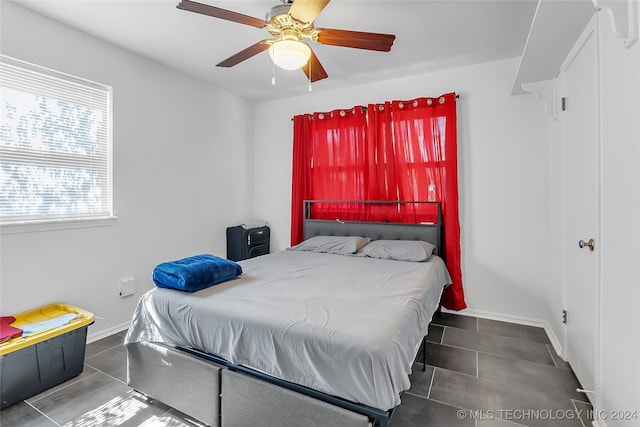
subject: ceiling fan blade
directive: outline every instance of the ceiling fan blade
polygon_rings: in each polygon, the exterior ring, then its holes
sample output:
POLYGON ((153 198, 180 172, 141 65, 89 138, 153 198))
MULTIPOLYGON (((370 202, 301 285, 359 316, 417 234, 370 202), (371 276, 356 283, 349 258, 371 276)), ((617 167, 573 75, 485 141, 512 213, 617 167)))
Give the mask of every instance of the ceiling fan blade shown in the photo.
POLYGON ((328 75, 312 49, 311 51, 311 56, 309 60, 302 68, 307 77, 311 82, 315 82, 328 77, 328 75))
POLYGON ((331 0, 295 0, 289 10, 289 15, 295 20, 305 24, 313 22, 330 1, 331 0))
POLYGON ((266 24, 266 21, 246 15, 234 12, 224 9, 188 0, 182 0, 177 6, 178 9, 189 11, 222 19, 247 25, 259 28, 263 28, 266 24))
POLYGON ((354 31, 322 28, 318 34, 317 38, 317 42, 321 44, 354 48, 389 52, 395 39, 395 35, 354 31))
POLYGON ((270 42, 269 44, 267 40, 263 40, 258 42, 228 58, 216 65, 218 67, 231 67, 237 65, 237 64, 254 56, 257 54, 262 52, 270 47, 270 42))

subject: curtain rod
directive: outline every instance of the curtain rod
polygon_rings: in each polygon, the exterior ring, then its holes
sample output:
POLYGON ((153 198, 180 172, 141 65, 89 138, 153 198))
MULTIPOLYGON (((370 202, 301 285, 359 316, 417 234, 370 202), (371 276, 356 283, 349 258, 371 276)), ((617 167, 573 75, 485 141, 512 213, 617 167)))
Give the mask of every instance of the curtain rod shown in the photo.
MULTIPOLYGON (((363 112, 367 111, 368 107, 364 106, 360 107, 362 108, 362 112, 363 112)), ((460 99, 460 94, 456 94, 455 97, 456 99, 460 99)), ((294 119, 294 117, 291 117, 291 121, 295 120, 294 119)))

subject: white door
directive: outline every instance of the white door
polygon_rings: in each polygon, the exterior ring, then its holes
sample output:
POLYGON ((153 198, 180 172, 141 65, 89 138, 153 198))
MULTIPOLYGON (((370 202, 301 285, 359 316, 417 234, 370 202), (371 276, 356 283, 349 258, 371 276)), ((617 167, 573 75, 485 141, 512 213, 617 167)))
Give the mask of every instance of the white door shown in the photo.
MULTIPOLYGON (((599 148, 600 144, 597 16, 594 16, 563 64, 564 73, 560 77, 561 96, 565 98, 564 111, 560 111, 560 119, 564 121, 566 152, 566 221, 567 297, 566 356, 584 389, 595 390, 596 370, 598 354, 599 296, 599 234, 600 224, 599 148)), ((595 403, 594 395, 590 393, 589 398, 595 403)))

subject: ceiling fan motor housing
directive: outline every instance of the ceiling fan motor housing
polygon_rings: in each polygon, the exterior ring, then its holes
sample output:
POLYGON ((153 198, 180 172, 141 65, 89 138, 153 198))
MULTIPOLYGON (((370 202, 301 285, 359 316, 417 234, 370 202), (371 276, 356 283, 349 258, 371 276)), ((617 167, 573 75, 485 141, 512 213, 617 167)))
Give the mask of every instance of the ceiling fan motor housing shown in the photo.
MULTIPOLYGON (((266 13, 265 18, 266 22, 271 22, 272 20, 277 21, 284 21, 291 20, 287 17, 292 4, 286 3, 281 5, 277 5, 273 7, 266 13)), ((273 22, 276 23, 278 22, 273 22)))
POLYGON ((278 40, 301 40, 307 38, 317 42, 318 30, 314 29, 313 22, 303 23, 296 21, 289 13, 292 4, 283 4, 272 7, 265 15, 266 26, 266 30, 278 40))

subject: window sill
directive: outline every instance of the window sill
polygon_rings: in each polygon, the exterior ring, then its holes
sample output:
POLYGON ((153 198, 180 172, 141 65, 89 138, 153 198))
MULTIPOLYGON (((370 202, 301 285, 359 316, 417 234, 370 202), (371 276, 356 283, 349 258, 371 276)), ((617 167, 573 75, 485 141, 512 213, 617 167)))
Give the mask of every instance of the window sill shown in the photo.
POLYGON ((118 216, 109 216, 107 217, 85 218, 54 220, 29 221, 14 223, 0 223, 0 235, 11 234, 50 231, 84 228, 111 226, 116 222, 118 216))

